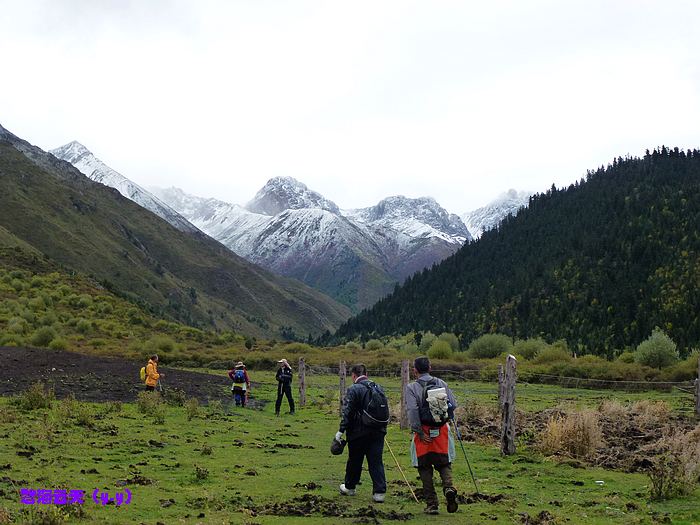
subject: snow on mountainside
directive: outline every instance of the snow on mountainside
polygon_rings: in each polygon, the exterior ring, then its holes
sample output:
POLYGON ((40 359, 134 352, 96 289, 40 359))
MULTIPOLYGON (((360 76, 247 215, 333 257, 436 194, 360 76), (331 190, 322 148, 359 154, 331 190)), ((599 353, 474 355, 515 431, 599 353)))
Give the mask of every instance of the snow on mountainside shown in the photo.
POLYGON ((454 214, 450 214, 439 205, 433 198, 427 197, 413 199, 402 196, 393 196, 384 199, 374 206, 362 209, 348 210, 343 212, 347 217, 366 224, 379 225, 392 229, 412 239, 433 237, 441 239, 447 242, 460 245, 471 239, 470 233, 460 218, 454 214))
POLYGON ((194 224, 241 256, 276 272, 299 279, 325 292, 355 309, 368 307, 388 292, 396 282, 454 253, 471 236, 459 217, 448 213, 431 198, 410 199, 403 197, 390 197, 370 208, 342 211, 335 204, 294 179, 278 177, 270 180, 245 208, 216 200, 191 196, 175 188, 152 191, 194 224))
POLYGON ((252 212, 267 215, 276 215, 286 210, 291 210, 309 208, 317 208, 326 210, 338 214, 339 210, 336 204, 314 191, 310 190, 302 183, 291 177, 276 177, 269 180, 265 185, 245 207, 252 212))
POLYGON ((92 180, 116 189, 125 197, 154 213, 181 231, 190 232, 197 232, 197 228, 176 211, 146 190, 122 175, 105 164, 96 157, 84 146, 75 140, 60 147, 49 151, 57 158, 67 161, 92 180))
POLYGON ((479 238, 482 233, 496 227, 506 217, 510 214, 515 215, 522 208, 528 206, 529 202, 530 193, 522 191, 518 192, 512 188, 493 201, 485 206, 464 214, 462 218, 473 238, 479 238))

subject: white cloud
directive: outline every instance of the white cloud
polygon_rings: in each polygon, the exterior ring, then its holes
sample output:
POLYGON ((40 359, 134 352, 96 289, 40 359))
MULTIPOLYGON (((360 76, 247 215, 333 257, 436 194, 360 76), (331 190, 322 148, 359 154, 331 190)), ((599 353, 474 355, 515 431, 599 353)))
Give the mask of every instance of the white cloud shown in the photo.
POLYGON ((177 185, 198 194, 245 202, 271 176, 291 174, 344 207, 367 206, 390 194, 431 195, 457 214, 479 206, 508 188, 539 190, 570 183, 616 155, 643 154, 645 148, 663 144, 697 148, 699 77, 695 59, 700 42, 693 24, 700 12, 694 2, 351 2, 180 2, 0 1, 0 44, 4 50, 0 102, 0 122, 10 130, 47 149, 77 138, 113 167, 143 185, 177 185))

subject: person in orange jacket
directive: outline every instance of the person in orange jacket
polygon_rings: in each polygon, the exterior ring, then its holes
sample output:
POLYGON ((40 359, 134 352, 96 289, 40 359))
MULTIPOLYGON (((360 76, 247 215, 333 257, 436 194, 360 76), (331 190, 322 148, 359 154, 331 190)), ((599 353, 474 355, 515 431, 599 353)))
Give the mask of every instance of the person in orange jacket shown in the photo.
POLYGON ((160 378, 165 376, 165 374, 160 374, 157 369, 158 359, 158 355, 154 354, 150 358, 146 367, 146 391, 154 391, 157 385, 160 378))

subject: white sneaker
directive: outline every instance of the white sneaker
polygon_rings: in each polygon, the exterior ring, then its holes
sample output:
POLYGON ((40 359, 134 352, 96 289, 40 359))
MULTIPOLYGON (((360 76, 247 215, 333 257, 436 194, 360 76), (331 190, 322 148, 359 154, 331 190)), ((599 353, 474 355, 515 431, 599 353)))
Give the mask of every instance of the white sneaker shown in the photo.
POLYGON ((350 489, 346 488, 344 483, 339 486, 340 494, 348 496, 352 496, 356 495, 356 490, 354 489, 350 489))
POLYGON ((385 494, 383 493, 374 493, 372 496, 373 501, 377 503, 383 503, 385 500, 385 494))

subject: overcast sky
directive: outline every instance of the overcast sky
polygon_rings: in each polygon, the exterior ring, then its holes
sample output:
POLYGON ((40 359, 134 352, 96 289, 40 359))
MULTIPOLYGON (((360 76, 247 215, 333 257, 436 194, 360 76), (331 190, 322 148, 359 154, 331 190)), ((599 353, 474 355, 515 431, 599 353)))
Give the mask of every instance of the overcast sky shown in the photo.
POLYGON ((192 193, 244 204, 272 176, 291 175, 345 208, 370 206, 387 195, 433 196, 449 210, 460 214, 482 205, 509 188, 537 191, 569 183, 618 155, 640 155, 657 144, 699 148, 700 102, 700 2, 660 1, 391 1, 186 1, 0 0, 0 44, 3 51, 0 84, 0 125, 46 150, 77 139, 113 168, 142 185, 178 186, 192 193))

